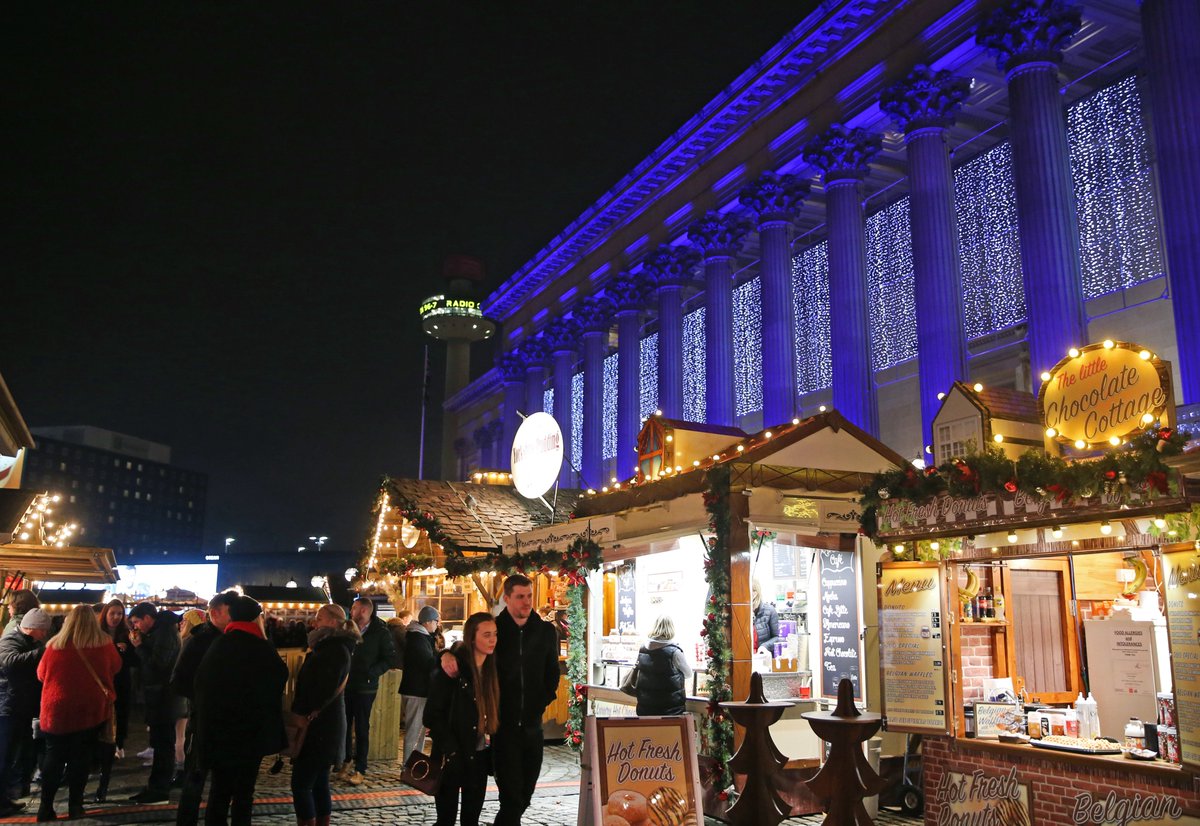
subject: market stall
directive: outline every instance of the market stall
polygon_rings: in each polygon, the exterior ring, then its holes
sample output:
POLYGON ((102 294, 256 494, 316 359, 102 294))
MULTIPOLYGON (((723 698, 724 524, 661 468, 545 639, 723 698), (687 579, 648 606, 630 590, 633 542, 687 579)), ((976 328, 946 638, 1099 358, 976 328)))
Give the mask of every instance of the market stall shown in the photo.
MULTIPOLYGON (((722 776, 734 744, 734 726, 715 703, 748 695, 751 673, 761 673, 767 697, 786 700, 793 706, 770 731, 793 772, 777 778, 796 814, 818 810, 801 785, 820 761, 821 745, 800 715, 835 697, 839 679, 849 677, 864 708, 878 702, 877 690, 866 678, 875 663, 873 605, 863 598, 864 570, 874 577, 875 546, 858 542, 858 491, 873 474, 905 464, 904 459, 832 411, 754 434, 652 417, 639 435, 639 476, 584 497, 576 508, 577 521, 588 520, 603 532, 603 570, 589 582, 595 599, 589 613, 589 697, 595 713, 632 713, 634 700, 618 688, 658 617, 673 617, 678 643, 694 672, 687 703, 701 727, 702 751, 722 776), (762 628, 769 638, 756 638, 755 617, 762 628)), ((705 781, 721 790, 727 780, 709 778, 705 781)))
POLYGON ((923 735, 925 823, 970 822, 985 816, 1007 824, 1074 822, 1200 823, 1200 798, 1193 776, 1200 758, 1200 664, 1197 564, 1200 547, 1200 486, 1167 464, 1188 438, 1173 428, 1167 367, 1141 348, 1109 341, 1075 351, 1046 375, 1038 402, 1048 449, 999 450, 1008 435, 982 405, 982 432, 990 434, 991 450, 944 451, 928 470, 907 469, 875 477, 864 495, 863 530, 888 548, 878 570, 883 706, 887 730, 923 735))

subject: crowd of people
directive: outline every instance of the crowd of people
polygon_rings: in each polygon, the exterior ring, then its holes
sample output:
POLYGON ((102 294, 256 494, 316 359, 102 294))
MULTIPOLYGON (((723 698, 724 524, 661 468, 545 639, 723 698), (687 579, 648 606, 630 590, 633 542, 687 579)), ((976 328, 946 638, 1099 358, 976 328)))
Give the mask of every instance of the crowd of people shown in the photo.
MULTIPOLYGON (((173 786, 181 788, 176 818, 179 826, 199 825, 205 786, 209 785, 204 824, 250 824, 255 787, 264 758, 280 755, 289 747, 282 698, 289 675, 258 602, 232 590, 215 595, 204 611, 189 611, 180 616, 144 602, 127 609, 121 601, 73 608, 59 627, 30 591, 17 591, 9 599, 10 620, 0 638, 0 818, 22 810, 40 773, 37 821, 57 820, 56 797, 65 784, 69 818, 85 816, 85 787, 92 775, 99 779, 90 801, 106 801, 115 761, 124 758, 136 685, 149 737, 146 785, 129 799, 140 804, 167 802, 173 786)), ((446 767, 436 801, 438 826, 478 824, 488 775, 495 775, 501 803, 496 825, 518 824, 532 798, 543 756, 542 716, 558 690, 560 623, 534 613, 532 582, 515 574, 504 582, 505 606, 498 614, 476 613, 466 620, 462 641, 446 651, 438 610, 426 605, 414 617, 406 610, 387 624, 377 617, 372 600, 357 598, 349 610, 325 604, 304 628, 305 658, 296 677, 290 714, 307 722, 302 746, 292 752, 291 787, 298 826, 327 826, 332 816, 332 772, 351 785, 361 784, 368 769, 371 712, 383 673, 403 666, 404 755, 424 750, 428 731, 432 755, 446 767)))

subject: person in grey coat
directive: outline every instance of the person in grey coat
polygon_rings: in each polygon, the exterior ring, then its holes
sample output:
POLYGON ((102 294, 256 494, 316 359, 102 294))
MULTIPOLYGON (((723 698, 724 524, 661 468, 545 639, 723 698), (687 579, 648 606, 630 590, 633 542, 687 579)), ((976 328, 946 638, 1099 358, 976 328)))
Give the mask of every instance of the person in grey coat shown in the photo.
POLYGON ((436 657, 433 633, 438 627, 440 616, 438 610, 428 605, 421 608, 416 621, 410 624, 405 638, 404 670, 399 691, 403 698, 405 726, 403 756, 405 760, 414 750, 422 750, 425 729, 423 718, 431 680, 431 673, 436 665, 436 657))

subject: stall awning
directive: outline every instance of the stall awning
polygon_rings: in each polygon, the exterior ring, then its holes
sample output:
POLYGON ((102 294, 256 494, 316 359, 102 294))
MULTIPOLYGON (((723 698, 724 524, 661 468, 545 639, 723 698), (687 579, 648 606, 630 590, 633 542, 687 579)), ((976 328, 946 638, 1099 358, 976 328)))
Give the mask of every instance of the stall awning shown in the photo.
POLYGON ((0 534, 7 536, 15 532, 25 514, 38 495, 39 491, 16 488, 0 488, 0 534))
POLYGON ((0 571, 5 575, 20 575, 29 580, 59 582, 110 584, 118 581, 112 549, 74 546, 62 547, 13 543, 0 545, 0 571))

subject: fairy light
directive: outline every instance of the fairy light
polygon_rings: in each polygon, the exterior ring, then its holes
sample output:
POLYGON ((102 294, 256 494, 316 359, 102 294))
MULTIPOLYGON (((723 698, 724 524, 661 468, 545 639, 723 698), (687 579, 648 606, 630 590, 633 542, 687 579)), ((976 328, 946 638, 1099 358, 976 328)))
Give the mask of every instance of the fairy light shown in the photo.
POLYGON ((658 333, 655 332, 641 340, 640 353, 639 381, 640 393, 640 417, 644 420, 649 418, 658 407, 658 333))
POLYGON ((684 380, 683 419, 694 422, 705 422, 705 367, 706 363, 705 350, 705 309, 702 305, 696 310, 684 316, 682 327, 683 331, 683 356, 684 380))
POLYGON ((1046 436, 1052 438, 1057 435, 1057 430, 1052 427, 1048 427, 1045 432, 1046 436))
POLYGON ((866 254, 867 296, 871 329, 871 346, 872 368, 878 372, 917 356, 917 332, 915 294, 908 197, 904 197, 868 217, 866 221, 866 254))
POLYGON ((376 527, 372 541, 370 557, 367 566, 368 570, 375 568, 378 557, 378 551, 380 543, 380 539, 389 507, 390 499, 388 492, 384 491, 381 495, 378 505, 378 514, 376 527))
POLYGON ((801 252, 792 258, 792 290, 795 325, 793 333, 795 343, 797 392, 803 394, 829 388, 832 383, 832 357, 830 341, 831 331, 827 244, 824 241, 801 252))
POLYGON ((571 446, 571 455, 577 462, 583 455, 582 439, 583 425, 583 373, 573 374, 571 383, 572 399, 571 446))
POLYGON ((736 415, 740 417, 763 409, 762 340, 762 324, 760 279, 756 277, 734 289, 732 295, 735 402, 736 415))
POLYGON ((1099 530, 1102 534, 1107 535, 1111 534, 1112 530, 1111 522, 1105 521, 1101 523, 1099 530))
POLYGON ((614 352, 604 359, 603 366, 603 377, 602 458, 606 460, 615 458, 617 454, 618 379, 619 354, 614 352))

